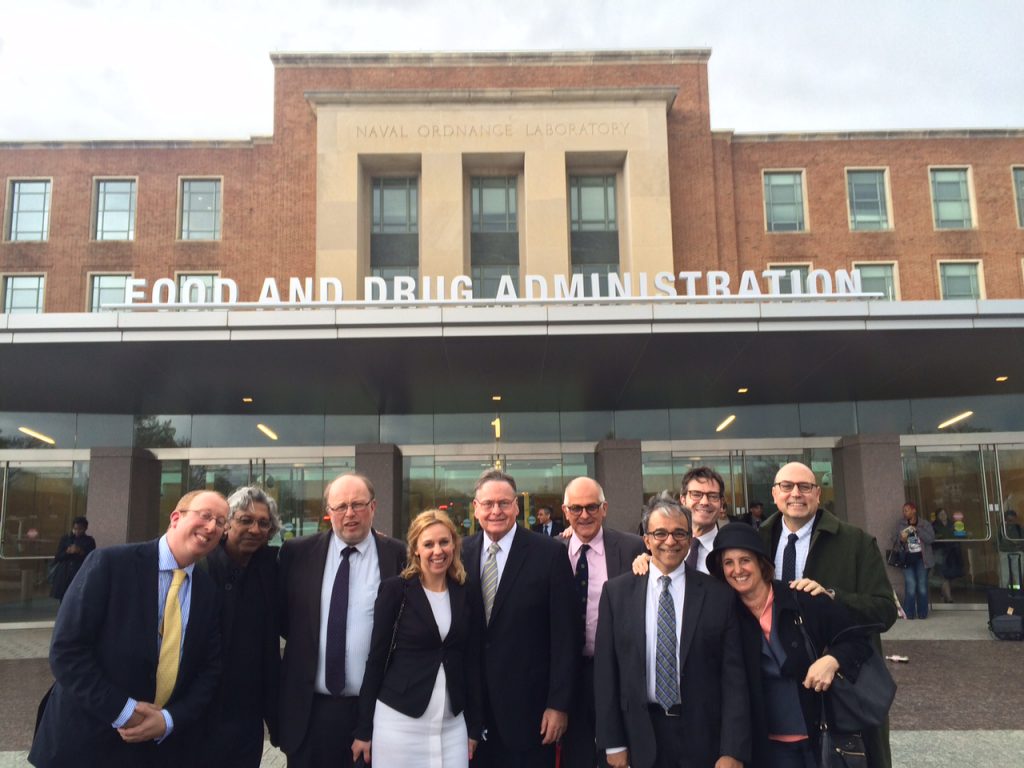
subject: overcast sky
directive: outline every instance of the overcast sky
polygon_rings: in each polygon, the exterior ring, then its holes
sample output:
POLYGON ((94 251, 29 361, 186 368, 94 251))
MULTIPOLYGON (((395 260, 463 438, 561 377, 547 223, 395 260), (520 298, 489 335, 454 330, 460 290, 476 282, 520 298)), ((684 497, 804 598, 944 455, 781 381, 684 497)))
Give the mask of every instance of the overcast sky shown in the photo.
POLYGON ((745 132, 943 128, 1024 128, 1024 0, 573 0, 51 0, 0 0, 0 141, 48 139, 232 139, 271 134, 273 101, 271 52, 480 51, 712 48, 709 66, 712 128, 745 132))

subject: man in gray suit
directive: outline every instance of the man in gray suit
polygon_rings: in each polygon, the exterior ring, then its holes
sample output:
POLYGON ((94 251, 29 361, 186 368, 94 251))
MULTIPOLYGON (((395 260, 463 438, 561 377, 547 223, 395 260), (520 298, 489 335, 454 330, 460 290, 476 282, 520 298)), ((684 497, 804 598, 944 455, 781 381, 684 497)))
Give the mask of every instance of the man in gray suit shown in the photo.
POLYGON ((608 507, 602 487, 590 477, 577 477, 568 484, 564 493, 563 512, 572 529, 571 537, 559 539, 566 543, 569 559, 575 575, 577 603, 584 621, 585 632, 578 689, 570 712, 568 729, 562 740, 562 768, 592 768, 606 765, 605 759, 597 754, 595 739, 594 674, 594 647, 598 621, 598 609, 602 588, 608 579, 629 571, 633 559, 645 551, 643 540, 638 536, 604 527, 608 507))

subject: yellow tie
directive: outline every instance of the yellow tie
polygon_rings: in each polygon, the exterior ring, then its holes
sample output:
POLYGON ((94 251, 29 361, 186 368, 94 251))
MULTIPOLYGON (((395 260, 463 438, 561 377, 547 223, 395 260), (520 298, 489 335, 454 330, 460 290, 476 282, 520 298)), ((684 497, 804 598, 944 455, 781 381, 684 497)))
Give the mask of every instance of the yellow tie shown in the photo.
POLYGON ((182 630, 181 607, 178 598, 179 592, 186 575, 185 570, 175 568, 164 607, 159 658, 156 679, 156 692, 154 704, 162 709, 173 691, 178 673, 182 630))

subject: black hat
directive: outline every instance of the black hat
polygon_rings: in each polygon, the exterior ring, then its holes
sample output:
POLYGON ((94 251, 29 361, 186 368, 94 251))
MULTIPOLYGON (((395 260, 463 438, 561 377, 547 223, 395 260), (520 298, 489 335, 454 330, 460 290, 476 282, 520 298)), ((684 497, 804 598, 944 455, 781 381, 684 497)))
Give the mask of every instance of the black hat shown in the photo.
POLYGON ((733 522, 719 529, 715 537, 713 550, 707 555, 706 564, 710 573, 718 578, 722 578, 721 558, 724 551, 728 549, 744 549, 769 559, 768 553, 760 534, 751 526, 741 522, 733 522))

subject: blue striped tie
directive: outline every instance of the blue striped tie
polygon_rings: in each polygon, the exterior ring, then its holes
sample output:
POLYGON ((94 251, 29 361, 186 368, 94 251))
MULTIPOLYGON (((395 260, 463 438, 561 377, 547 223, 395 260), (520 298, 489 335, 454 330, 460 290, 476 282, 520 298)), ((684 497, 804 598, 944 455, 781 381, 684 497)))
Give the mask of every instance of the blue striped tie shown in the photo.
POLYGON ((659 581, 663 587, 659 597, 657 621, 656 668, 656 696, 658 704, 667 711, 680 701, 676 625, 674 603, 670 590, 671 578, 667 576, 660 576, 659 581))

